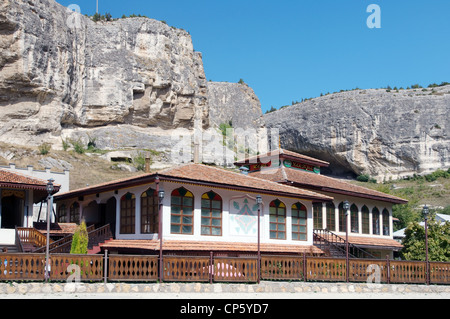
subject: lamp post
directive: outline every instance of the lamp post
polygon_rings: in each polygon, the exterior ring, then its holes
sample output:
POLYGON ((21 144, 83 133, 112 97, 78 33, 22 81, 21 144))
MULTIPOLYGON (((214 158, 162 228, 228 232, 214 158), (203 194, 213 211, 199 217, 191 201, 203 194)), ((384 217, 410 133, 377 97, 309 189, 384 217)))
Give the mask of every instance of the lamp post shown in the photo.
POLYGON ((158 199, 158 206, 159 226, 159 231, 160 249, 159 253, 160 265, 159 263, 160 269, 159 268, 160 273, 160 282, 162 282, 163 278, 163 226, 162 205, 165 194, 164 190, 159 189, 159 178, 156 179, 156 184, 158 199))
POLYGON ((346 199, 343 204, 343 208, 345 212, 346 233, 346 279, 348 283, 349 281, 349 251, 348 232, 348 227, 349 221, 348 223, 349 212, 350 206, 348 201, 346 199))
POLYGON ((256 202, 258 206, 258 222, 257 220, 258 226, 257 228, 258 232, 258 238, 257 251, 258 249, 257 256, 257 263, 258 279, 258 283, 260 283, 260 275, 261 259, 260 240, 261 235, 260 226, 260 221, 261 209, 262 199, 261 195, 258 195, 256 198, 256 202))
POLYGON ((425 205, 422 212, 425 220, 425 251, 426 271, 426 279, 428 286, 429 284, 429 280, 430 276, 429 271, 429 265, 428 246, 428 223, 429 209, 427 205, 425 205))
POLYGON ((46 187, 46 189, 48 194, 47 199, 47 224, 46 245, 46 254, 45 275, 45 279, 47 283, 49 279, 50 262, 49 257, 49 255, 50 229, 50 219, 53 203, 53 199, 52 195, 54 190, 54 179, 52 178, 48 180, 46 187))

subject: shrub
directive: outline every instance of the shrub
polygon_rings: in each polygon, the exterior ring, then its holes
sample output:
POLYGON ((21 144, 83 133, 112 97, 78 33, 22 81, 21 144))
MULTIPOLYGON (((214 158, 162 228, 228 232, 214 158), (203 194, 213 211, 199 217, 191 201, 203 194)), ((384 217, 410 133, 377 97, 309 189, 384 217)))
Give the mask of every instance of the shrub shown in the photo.
POLYGON ((86 223, 83 221, 77 228, 73 236, 71 249, 70 253, 73 254, 87 254, 88 252, 88 241, 89 241, 86 223))
POLYGON ((375 179, 371 177, 367 174, 362 174, 364 175, 359 175, 357 178, 357 180, 361 182, 365 182, 376 183, 376 179, 375 179))
POLYGON ((67 151, 70 147, 70 142, 67 138, 66 140, 62 139, 62 144, 64 151, 67 151))
POLYGON ((72 145, 76 153, 80 154, 84 154, 86 150, 81 139, 76 140, 72 140, 71 138, 70 142, 72 145))
MULTIPOLYGON (((135 167, 138 171, 145 171, 146 161, 146 156, 143 152, 139 152, 138 155, 133 158, 133 163, 135 167)), ((151 157, 150 159, 150 165, 151 163, 151 157)))
POLYGON ((47 143, 44 143, 42 144, 38 147, 39 149, 40 154, 43 155, 47 155, 49 152, 51 148, 51 144, 47 143))

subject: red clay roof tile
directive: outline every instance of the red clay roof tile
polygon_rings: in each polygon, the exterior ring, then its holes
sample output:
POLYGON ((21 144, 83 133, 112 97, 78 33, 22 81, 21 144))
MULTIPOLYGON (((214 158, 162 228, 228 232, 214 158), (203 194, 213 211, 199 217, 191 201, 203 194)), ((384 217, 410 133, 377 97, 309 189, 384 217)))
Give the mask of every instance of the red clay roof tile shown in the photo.
MULTIPOLYGON (((186 241, 164 240, 163 247, 164 251, 215 251, 238 252, 257 253, 257 244, 248 243, 226 242, 212 242, 186 241)), ((131 249, 154 250, 159 250, 159 240, 114 240, 101 245, 102 248, 110 250, 115 249, 131 249)), ((266 253, 286 253, 297 254, 301 253, 320 254, 324 252, 315 246, 305 245, 266 244, 262 243, 261 246, 261 252, 266 253)))
POLYGON ((387 202, 402 204, 407 203, 407 201, 401 198, 367 188, 356 185, 330 177, 296 169, 283 167, 264 169, 261 171, 250 173, 251 176, 280 183, 290 183, 299 187, 310 188, 319 191, 341 194, 346 194, 357 197, 371 198, 387 202))

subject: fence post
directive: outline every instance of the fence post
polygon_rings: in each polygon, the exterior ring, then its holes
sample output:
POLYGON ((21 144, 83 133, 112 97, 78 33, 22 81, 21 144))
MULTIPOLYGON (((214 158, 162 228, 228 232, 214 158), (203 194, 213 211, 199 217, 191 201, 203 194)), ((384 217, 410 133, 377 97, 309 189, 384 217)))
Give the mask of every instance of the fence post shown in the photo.
POLYGON ((306 283, 307 279, 307 262, 306 253, 303 253, 303 274, 304 280, 306 283))
POLYGON ((214 283, 213 282, 213 277, 214 265, 213 254, 214 254, 212 250, 210 253, 210 266, 209 268, 210 284, 214 283))
POLYGON ((386 255, 387 272, 387 284, 390 284, 390 262, 389 255, 386 255))
POLYGON ((105 250, 104 257, 104 281, 105 285, 107 283, 108 271, 108 250, 105 250))

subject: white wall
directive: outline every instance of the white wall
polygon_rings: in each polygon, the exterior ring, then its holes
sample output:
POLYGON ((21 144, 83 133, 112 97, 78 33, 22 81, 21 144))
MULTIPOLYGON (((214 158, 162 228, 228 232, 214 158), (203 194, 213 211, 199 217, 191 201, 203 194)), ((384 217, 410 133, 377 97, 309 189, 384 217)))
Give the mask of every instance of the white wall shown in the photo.
MULTIPOLYGON (((165 197, 163 201, 163 236, 165 240, 173 240, 213 242, 230 242, 257 243, 257 232, 253 232, 246 234, 238 235, 232 231, 233 224, 232 221, 233 209, 230 213, 230 206, 236 200, 247 198, 251 206, 255 205, 257 193, 248 193, 223 189, 192 185, 168 182, 160 182, 160 189, 165 191, 165 197), (176 234, 171 234, 170 230, 171 218, 171 194, 173 190, 183 186, 194 194, 194 232, 192 235, 176 234), (211 190, 221 196, 223 201, 222 230, 222 236, 209 236, 201 235, 201 196, 205 193, 211 190)), ((265 195, 261 195, 263 200, 261 215, 261 243, 266 243, 288 245, 312 245, 313 241, 313 234, 312 205, 311 201, 265 195), (286 240, 280 240, 270 239, 269 203, 276 199, 281 201, 287 206, 286 233, 286 240), (293 241, 291 233, 291 206, 299 201, 302 204, 308 209, 307 241, 293 241)), ((85 196, 81 202, 79 202, 84 218, 89 219, 93 217, 86 215, 90 213, 89 203, 95 200, 98 204, 104 203, 110 198, 114 196, 117 201, 116 214, 116 239, 138 239, 143 240, 158 239, 158 234, 140 234, 140 195, 150 187, 156 189, 155 184, 141 186, 118 190, 117 194, 113 192, 99 194, 99 198, 95 195, 85 196), (136 198, 136 207, 135 230, 135 234, 120 234, 120 198, 128 192, 135 194, 136 198)), ((79 200, 74 199, 57 203, 60 205, 65 203, 68 209, 73 202, 79 200)), ((254 224, 256 230, 257 224, 254 224)))
MULTIPOLYGON (((356 197, 329 193, 323 193, 328 196, 334 197, 334 204, 336 208, 335 214, 336 222, 336 229, 335 233, 342 236, 345 236, 345 232, 339 232, 339 224, 338 207, 341 202, 348 200, 350 205, 355 204, 358 208, 358 216, 359 226, 358 228, 359 232, 355 233, 351 232, 350 223, 350 215, 348 219, 349 225, 349 236, 371 237, 376 238, 388 238, 393 239, 393 232, 392 205, 391 203, 356 197), (389 223, 390 227, 389 236, 384 236, 382 228, 382 221, 380 218, 380 235, 373 235, 372 220, 372 209, 377 207, 381 215, 384 209, 386 209, 389 211, 389 223), (362 234, 362 215, 361 211, 364 205, 369 209, 369 226, 370 234, 362 234)), ((323 221, 323 227, 326 228, 326 219, 325 208, 322 213, 323 221)))

